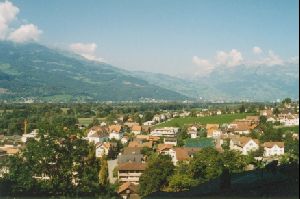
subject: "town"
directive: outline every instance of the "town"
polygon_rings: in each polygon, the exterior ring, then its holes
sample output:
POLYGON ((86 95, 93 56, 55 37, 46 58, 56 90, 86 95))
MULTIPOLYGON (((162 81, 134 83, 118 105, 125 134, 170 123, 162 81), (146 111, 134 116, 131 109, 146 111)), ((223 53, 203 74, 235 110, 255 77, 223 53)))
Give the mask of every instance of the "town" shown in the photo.
MULTIPOLYGON (((85 196, 99 194, 104 194, 115 197, 130 198, 146 197, 152 194, 177 193, 189 191, 196 187, 205 187, 207 183, 220 178, 220 186, 214 190, 231 190, 234 186, 233 179, 235 175, 246 173, 256 176, 256 171, 271 168, 280 168, 286 165, 299 165, 299 103, 287 98, 278 103, 242 103, 220 104, 178 103, 96 104, 50 104, 0 104, 0 152, 1 164, 0 177, 1 193, 14 196, 23 195, 48 195, 85 196)), ((264 180, 269 180, 266 173, 264 180)))

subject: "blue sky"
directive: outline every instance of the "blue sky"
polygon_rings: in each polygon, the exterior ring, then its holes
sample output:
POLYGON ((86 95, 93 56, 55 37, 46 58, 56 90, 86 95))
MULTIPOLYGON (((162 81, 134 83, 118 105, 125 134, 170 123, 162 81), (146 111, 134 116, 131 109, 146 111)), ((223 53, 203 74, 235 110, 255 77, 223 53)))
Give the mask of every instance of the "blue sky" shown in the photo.
POLYGON ((65 0, 40 1, 36 0, 12 0, 13 5, 19 9, 16 19, 8 25, 13 29, 17 29, 22 24, 34 24, 40 32, 38 41, 43 44, 66 49, 71 49, 91 59, 102 59, 116 66, 131 70, 140 70, 165 73, 174 75, 179 74, 191 74, 205 72, 209 73, 217 65, 223 64, 233 67, 243 64, 252 64, 256 63, 271 64, 285 63, 299 54, 299 2, 295 0, 158 0, 65 0))

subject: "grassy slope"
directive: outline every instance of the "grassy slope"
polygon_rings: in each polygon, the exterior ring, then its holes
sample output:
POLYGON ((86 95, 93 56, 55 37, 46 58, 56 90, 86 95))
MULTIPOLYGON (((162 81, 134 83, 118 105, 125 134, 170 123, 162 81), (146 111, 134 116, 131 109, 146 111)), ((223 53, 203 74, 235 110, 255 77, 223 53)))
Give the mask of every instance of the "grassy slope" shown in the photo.
POLYGON ((244 118, 248 115, 252 115, 248 113, 243 113, 241 114, 228 114, 212 116, 200 117, 192 117, 176 118, 172 119, 169 121, 156 125, 156 127, 169 127, 174 126, 183 127, 184 125, 193 124, 199 124, 216 123, 221 124, 225 123, 229 123, 236 119, 240 119, 244 118))

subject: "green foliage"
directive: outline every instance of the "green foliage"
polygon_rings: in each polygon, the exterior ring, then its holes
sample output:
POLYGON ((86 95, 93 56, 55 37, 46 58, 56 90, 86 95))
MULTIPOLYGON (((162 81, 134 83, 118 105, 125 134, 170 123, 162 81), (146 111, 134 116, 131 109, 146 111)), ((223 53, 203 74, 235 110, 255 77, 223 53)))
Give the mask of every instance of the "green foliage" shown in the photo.
POLYGON ((194 155, 193 159, 190 162, 190 167, 189 167, 191 175, 196 179, 199 179, 201 182, 210 180, 211 179, 218 177, 221 173, 222 169, 222 165, 221 158, 218 151, 217 151, 213 148, 204 148, 204 149, 194 155))
POLYGON ((100 185, 105 186, 107 186, 108 182, 108 164, 105 156, 104 155, 101 159, 101 168, 99 174, 99 181, 100 185))
POLYGON ((260 116, 259 119, 260 124, 266 124, 267 120, 267 117, 265 116, 260 116))
POLYGON ((88 145, 87 141, 80 139, 71 138, 67 136, 59 137, 48 135, 47 136, 41 135, 39 142, 33 139, 29 140, 22 153, 15 156, 11 156, 7 163, 10 172, 4 177, 5 183, 9 185, 9 195, 23 195, 21 196, 43 195, 74 196, 75 194, 82 195, 92 195, 106 193, 105 189, 105 185, 99 185, 98 174, 100 166, 100 162, 95 157, 94 147, 88 145))
POLYGON ((282 104, 291 104, 292 101, 291 98, 285 98, 282 102, 282 104))
POLYGON ((197 185, 198 181, 194 179, 189 175, 185 174, 174 174, 174 175, 170 177, 169 182, 169 188, 173 191, 177 192, 181 191, 188 190, 192 187, 197 185))
POLYGON ((132 76, 132 73, 122 70, 105 63, 93 62, 71 55, 57 51, 35 43, 19 44, 0 41, 0 71, 1 87, 9 91, 0 96, 0 99, 9 99, 20 100, 23 98, 33 98, 39 101, 56 102, 85 101, 83 102, 94 101, 109 101, 138 100, 145 98, 171 100, 182 100, 187 98, 176 92, 156 86, 138 78, 132 76))
POLYGON ((170 157, 168 156, 153 154, 149 159, 147 167, 143 174, 141 175, 140 180, 140 187, 139 191, 140 195, 145 196, 150 194, 150 193, 158 191, 162 189, 168 185, 168 178, 173 174, 174 170, 174 166, 172 162, 170 157))
POLYGON ((243 156, 240 152, 231 150, 225 150, 221 155, 221 160, 224 168, 225 167, 231 173, 236 173, 241 172, 243 171, 245 167, 249 162, 247 162, 247 157, 243 156))

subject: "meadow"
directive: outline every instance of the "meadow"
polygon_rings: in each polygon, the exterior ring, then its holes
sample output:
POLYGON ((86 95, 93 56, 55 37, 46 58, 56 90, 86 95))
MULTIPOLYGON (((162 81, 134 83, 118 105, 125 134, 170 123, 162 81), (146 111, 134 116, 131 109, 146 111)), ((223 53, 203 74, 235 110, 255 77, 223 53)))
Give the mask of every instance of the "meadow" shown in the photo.
POLYGON ((199 117, 190 117, 174 118, 170 120, 163 123, 161 123, 155 126, 156 127, 160 128, 161 127, 182 127, 186 125, 193 124, 200 124, 204 125, 210 123, 222 124, 226 123, 230 123, 236 119, 242 119, 246 117, 247 116, 252 115, 254 114, 246 113, 236 113, 234 114, 228 114, 218 115, 199 117))

